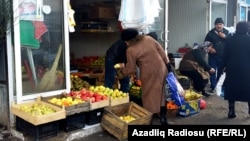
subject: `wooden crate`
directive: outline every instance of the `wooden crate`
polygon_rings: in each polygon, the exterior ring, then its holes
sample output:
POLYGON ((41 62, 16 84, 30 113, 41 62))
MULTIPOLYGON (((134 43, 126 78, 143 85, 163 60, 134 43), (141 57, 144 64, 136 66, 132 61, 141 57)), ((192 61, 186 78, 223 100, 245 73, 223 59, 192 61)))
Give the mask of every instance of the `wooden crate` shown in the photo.
MULTIPOLYGON (((90 102, 88 101, 84 101, 84 103, 80 103, 75 105, 67 106, 65 106, 66 115, 72 115, 77 113, 86 112, 90 110, 90 102)), ((45 97, 41 97, 42 102, 43 101, 59 107, 63 107, 62 106, 49 102, 50 99, 55 98, 62 98, 66 97, 64 98, 68 97, 63 94, 58 95, 45 97)))
POLYGON ((128 96, 120 98, 112 99, 110 96, 110 101, 109 106, 113 106, 126 103, 129 103, 129 94, 128 96))
POLYGON ((133 102, 129 102, 129 103, 122 104, 114 106, 111 106, 104 108, 104 112, 102 117, 101 126, 107 131, 111 134, 115 136, 119 141, 127 139, 128 135, 128 125, 149 125, 151 122, 152 116, 153 114, 142 107, 133 102), (120 115, 121 117, 123 115, 130 115, 136 118, 136 119, 128 123, 120 119, 120 115))
POLYGON ((67 118, 66 117, 66 112, 64 108, 61 108, 57 106, 50 104, 46 102, 44 102, 39 99, 35 100, 37 101, 26 102, 19 104, 12 104, 11 107, 11 112, 15 115, 34 125, 39 125, 59 120, 67 118), (57 112, 49 114, 48 115, 34 116, 30 115, 30 114, 20 110, 20 107, 25 106, 31 106, 36 103, 41 104, 48 106, 52 108, 57 112))
POLYGON ((90 111, 93 110, 106 107, 109 106, 109 99, 105 100, 103 100, 96 102, 92 102, 94 103, 90 102, 90 111))

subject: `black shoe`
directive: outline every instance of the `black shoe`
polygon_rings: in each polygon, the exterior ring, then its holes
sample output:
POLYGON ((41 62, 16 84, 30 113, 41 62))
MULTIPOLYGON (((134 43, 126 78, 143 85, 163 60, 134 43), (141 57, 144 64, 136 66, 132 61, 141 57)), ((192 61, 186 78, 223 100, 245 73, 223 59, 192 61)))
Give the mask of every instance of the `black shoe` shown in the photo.
POLYGON ((235 110, 233 109, 229 109, 228 118, 235 118, 236 117, 235 112, 235 110))
POLYGON ((202 92, 202 95, 206 97, 212 96, 211 95, 205 92, 202 92))
POLYGON ((213 93, 217 92, 214 90, 216 89, 212 89, 208 92, 213 93))
POLYGON ((167 116, 161 116, 160 121, 162 126, 163 125, 165 126, 168 125, 168 123, 166 117, 167 116))

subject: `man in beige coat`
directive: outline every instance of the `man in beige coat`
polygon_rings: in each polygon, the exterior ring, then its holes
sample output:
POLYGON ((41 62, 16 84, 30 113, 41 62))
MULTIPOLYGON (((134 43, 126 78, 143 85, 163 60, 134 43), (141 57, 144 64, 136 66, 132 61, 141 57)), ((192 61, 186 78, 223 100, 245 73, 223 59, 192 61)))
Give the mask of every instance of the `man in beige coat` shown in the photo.
POLYGON ((122 69, 120 70, 123 76, 134 74, 137 66, 140 68, 140 79, 142 83, 142 99, 143 107, 152 113, 156 114, 160 113, 161 117, 161 122, 163 125, 167 125, 166 112, 165 99, 164 90, 165 80, 168 73, 167 66, 169 60, 162 46, 153 38, 149 36, 143 35, 139 35, 137 29, 125 29, 121 34, 121 39, 126 42, 127 46, 128 46, 126 54, 127 58, 127 62, 126 66, 121 65, 122 69))

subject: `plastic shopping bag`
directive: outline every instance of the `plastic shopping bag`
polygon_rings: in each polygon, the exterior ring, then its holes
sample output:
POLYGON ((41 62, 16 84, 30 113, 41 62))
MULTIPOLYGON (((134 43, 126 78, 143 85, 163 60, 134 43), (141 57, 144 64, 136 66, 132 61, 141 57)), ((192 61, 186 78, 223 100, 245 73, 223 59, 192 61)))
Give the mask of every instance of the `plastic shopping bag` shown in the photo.
POLYGON ((169 89, 171 93, 170 98, 171 96, 171 98, 175 103, 176 105, 180 106, 184 103, 184 99, 185 91, 182 87, 177 79, 173 73, 174 72, 169 72, 169 73, 166 79, 169 87, 169 89))
POLYGON ((226 75, 225 71, 220 77, 215 88, 217 95, 221 97, 224 97, 224 90, 223 85, 226 75))
POLYGON ((170 91, 168 82, 166 81, 164 86, 165 90, 164 88, 165 98, 165 100, 168 101, 168 100, 171 96, 171 91, 170 91))

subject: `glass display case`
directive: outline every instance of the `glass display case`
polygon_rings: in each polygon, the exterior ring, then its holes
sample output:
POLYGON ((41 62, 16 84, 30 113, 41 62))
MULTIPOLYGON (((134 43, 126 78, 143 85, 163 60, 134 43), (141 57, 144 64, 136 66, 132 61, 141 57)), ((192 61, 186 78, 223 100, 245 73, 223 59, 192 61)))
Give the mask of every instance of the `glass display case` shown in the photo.
POLYGON ((14 4, 14 10, 19 12, 14 19, 17 24, 15 24, 15 51, 17 55, 20 51, 19 55, 15 56, 16 66, 16 76, 20 73, 22 77, 16 77, 16 82, 17 88, 21 88, 21 95, 20 90, 16 93, 19 97, 44 93, 54 91, 67 90, 66 75, 68 66, 66 66, 68 62, 67 56, 68 48, 67 25, 67 12, 64 11, 67 10, 66 1, 58 0, 18 0, 18 3, 14 4))

